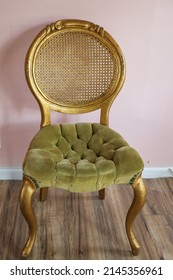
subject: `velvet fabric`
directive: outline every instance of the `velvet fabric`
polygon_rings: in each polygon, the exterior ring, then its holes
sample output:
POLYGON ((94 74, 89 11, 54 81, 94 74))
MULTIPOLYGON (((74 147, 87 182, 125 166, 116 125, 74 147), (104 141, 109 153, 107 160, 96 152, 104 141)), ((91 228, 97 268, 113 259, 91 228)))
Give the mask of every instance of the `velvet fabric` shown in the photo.
POLYGON ((130 147, 126 141, 117 133, 106 126, 96 123, 80 123, 76 124, 72 124, 50 125, 43 127, 36 135, 32 141, 26 155, 23 165, 23 174, 32 178, 38 187, 58 187, 73 192, 89 192, 98 190, 114 184, 124 184, 129 183, 132 178, 143 169, 143 162, 137 151, 130 147))

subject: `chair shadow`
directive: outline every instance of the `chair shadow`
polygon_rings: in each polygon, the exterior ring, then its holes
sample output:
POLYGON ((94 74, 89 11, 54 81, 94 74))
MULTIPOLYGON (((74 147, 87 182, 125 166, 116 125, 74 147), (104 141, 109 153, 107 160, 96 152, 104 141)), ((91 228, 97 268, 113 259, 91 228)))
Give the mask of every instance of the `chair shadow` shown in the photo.
MULTIPOLYGON (((2 90, 0 109, 0 116, 1 120, 0 124, 1 138, 1 156, 2 164, 7 167, 16 166, 21 166, 22 159, 21 154, 24 156, 24 152, 35 133, 39 130, 40 124, 40 111, 37 102, 31 93, 27 84, 25 77, 24 64, 25 66, 25 57, 29 47, 34 38, 45 25, 43 24, 27 30, 16 37, 11 38, 6 44, 1 47, 0 69, 2 69, 0 77, 0 82, 2 90), (15 162, 15 158, 19 158, 17 163, 15 162), (15 156, 16 152, 19 156, 15 156)), ((66 116, 59 115, 59 121, 66 121, 66 116)))
MULTIPOLYGON (((41 28, 41 26, 37 26, 22 33, 18 37, 10 39, 1 49, 1 55, 2 59, 0 61, 0 68, 3 70, 0 77, 1 88, 2 87, 4 91, 3 101, 7 101, 7 105, 12 105, 12 108, 15 108, 17 112, 21 112, 24 108, 35 105, 31 97, 28 93, 29 89, 28 88, 25 80, 24 69, 25 57, 28 49, 31 43, 38 32, 41 28)), ((9 113, 5 112, 6 116, 5 117, 8 121, 8 114, 9 113)))

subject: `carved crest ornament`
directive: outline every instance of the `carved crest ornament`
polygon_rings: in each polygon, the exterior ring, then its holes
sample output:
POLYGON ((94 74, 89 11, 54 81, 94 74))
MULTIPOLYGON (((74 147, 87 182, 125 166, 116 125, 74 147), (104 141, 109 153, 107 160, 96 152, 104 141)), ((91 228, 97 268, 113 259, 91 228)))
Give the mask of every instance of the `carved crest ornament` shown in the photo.
POLYGON ((87 28, 85 29, 93 32, 94 31, 103 37, 104 37, 104 28, 89 22, 75 20, 74 22, 70 20, 61 20, 46 26, 46 34, 48 35, 52 32, 63 29, 68 28, 78 27, 78 28, 82 27, 83 28, 87 28))

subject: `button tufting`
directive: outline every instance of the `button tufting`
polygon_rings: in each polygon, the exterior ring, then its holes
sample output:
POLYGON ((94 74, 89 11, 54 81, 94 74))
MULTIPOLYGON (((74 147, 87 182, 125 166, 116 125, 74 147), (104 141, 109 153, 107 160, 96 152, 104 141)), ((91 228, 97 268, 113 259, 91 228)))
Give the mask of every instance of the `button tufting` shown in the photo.
MULTIPOLYGON (((71 190, 75 191, 80 190, 82 185, 88 190, 89 186, 91 186, 92 190, 100 189, 106 186, 111 185, 120 181, 121 177, 117 177, 117 174, 122 174, 132 167, 131 157, 138 159, 138 155, 127 143, 121 136, 109 128, 103 125, 96 123, 94 124, 88 123, 78 124, 63 124, 60 126, 52 125, 42 128, 35 138, 33 140, 29 149, 24 166, 24 173, 36 179, 38 173, 38 181, 42 181, 39 176, 41 176, 43 184, 50 177, 48 173, 53 174, 53 180, 51 184, 56 186, 57 185, 69 190, 69 185, 71 190), (37 148, 39 143, 43 143, 43 138, 49 139, 43 147, 37 148), (46 166, 44 173, 37 170, 40 166, 46 166), (34 158, 35 165, 31 164, 34 158), (123 164, 119 165, 120 159, 123 164)), ((129 177, 132 175, 129 172, 129 177)))

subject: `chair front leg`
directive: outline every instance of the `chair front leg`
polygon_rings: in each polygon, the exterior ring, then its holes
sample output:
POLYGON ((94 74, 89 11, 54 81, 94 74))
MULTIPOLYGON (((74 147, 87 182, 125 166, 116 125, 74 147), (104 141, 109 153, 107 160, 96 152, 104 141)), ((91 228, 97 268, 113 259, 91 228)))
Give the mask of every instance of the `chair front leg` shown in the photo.
POLYGON ((33 194, 36 189, 36 188, 32 181, 25 177, 24 176, 23 185, 20 194, 20 208, 22 213, 25 218, 29 228, 29 236, 22 252, 22 256, 27 257, 28 257, 33 247, 35 241, 37 228, 36 219, 35 214, 32 207, 32 198, 33 194))
POLYGON ((146 198, 146 188, 144 183, 141 177, 141 173, 140 175, 138 175, 132 184, 131 184, 133 188, 134 192, 134 198, 132 203, 127 214, 126 221, 126 230, 129 241, 131 246, 132 252, 134 255, 138 255, 139 254, 140 246, 133 232, 133 223, 136 217, 144 205, 146 198))

